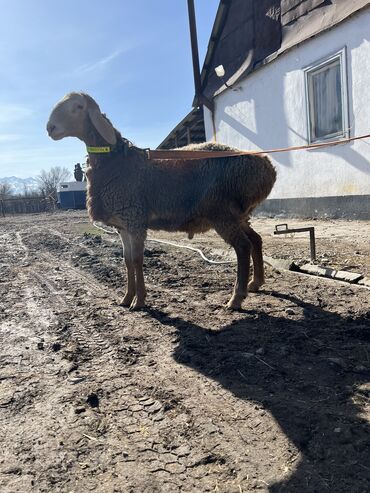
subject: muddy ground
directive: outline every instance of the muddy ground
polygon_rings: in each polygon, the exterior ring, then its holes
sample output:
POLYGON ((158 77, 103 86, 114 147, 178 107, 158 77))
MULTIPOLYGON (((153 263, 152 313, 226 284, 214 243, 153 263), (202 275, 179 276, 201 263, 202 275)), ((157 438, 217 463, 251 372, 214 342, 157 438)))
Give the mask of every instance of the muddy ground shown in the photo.
MULTIPOLYGON (((149 309, 135 313, 119 306, 124 280, 120 245, 115 235, 107 235, 89 226, 85 212, 76 212, 0 218, 0 491, 4 493, 23 492, 127 492, 205 492, 244 493, 250 491, 364 493, 370 491, 370 361, 369 356, 370 292, 364 288, 267 268, 267 282, 260 294, 250 294, 241 312, 231 313, 222 309, 231 292, 236 266, 207 264, 196 253, 148 241, 144 259, 149 309)), ((329 264, 369 273, 369 223, 338 222, 317 222, 319 256, 329 264)), ((254 226, 263 234, 266 255, 278 257, 308 258, 308 239, 304 235, 285 238, 272 236, 272 227, 277 221, 257 219, 254 226)), ((192 246, 200 246, 211 258, 232 258, 231 252, 212 234, 193 239, 192 246)), ((190 244, 183 236, 159 233, 155 236, 190 244)))

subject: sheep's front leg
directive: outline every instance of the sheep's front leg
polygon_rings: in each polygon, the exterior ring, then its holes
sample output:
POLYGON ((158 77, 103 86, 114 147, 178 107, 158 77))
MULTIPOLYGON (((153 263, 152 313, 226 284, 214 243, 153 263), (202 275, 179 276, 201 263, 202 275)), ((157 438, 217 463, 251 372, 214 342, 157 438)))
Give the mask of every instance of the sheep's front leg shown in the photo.
POLYGON ((132 257, 131 241, 130 236, 125 230, 121 230, 119 231, 121 238, 124 252, 124 258, 126 266, 127 272, 127 289, 125 295, 120 304, 123 306, 130 306, 133 301, 136 292, 135 271, 134 265, 132 257))
POLYGON ((133 263, 135 271, 136 279, 136 295, 130 307, 131 310, 139 309, 145 306, 146 291, 143 270, 144 244, 146 233, 136 233, 130 235, 131 241, 131 250, 133 263))

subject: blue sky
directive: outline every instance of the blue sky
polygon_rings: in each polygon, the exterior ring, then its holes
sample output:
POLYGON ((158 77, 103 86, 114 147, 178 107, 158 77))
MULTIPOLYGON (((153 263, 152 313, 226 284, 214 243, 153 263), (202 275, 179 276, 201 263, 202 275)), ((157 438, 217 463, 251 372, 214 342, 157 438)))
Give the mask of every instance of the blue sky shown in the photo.
MULTIPOLYGON (((11 176, 25 177, 36 176, 40 171, 57 165, 66 166, 72 170, 75 163, 84 160, 85 150, 80 140, 69 138, 56 143, 47 137, 45 126, 52 107, 66 93, 72 91, 84 91, 92 95, 123 135, 142 147, 156 147, 176 124, 190 111, 194 92, 186 0, 89 0, 64 0, 58 3, 47 0, 0 0, 2 24, 0 34, 0 177, 11 176)), ((203 62, 219 0, 195 0, 200 58, 203 62)))

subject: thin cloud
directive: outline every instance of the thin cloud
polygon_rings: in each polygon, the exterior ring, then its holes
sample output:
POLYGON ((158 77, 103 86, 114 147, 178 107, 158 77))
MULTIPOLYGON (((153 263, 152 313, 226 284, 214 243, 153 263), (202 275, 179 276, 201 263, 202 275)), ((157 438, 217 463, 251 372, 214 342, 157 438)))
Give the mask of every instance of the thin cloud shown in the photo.
POLYGON ((27 118, 33 114, 33 110, 27 106, 22 105, 18 104, 10 104, 6 103, 4 104, 0 103, 0 124, 7 124, 11 122, 18 122, 23 120, 27 118))
POLYGON ((112 53, 109 55, 93 63, 87 64, 85 64, 76 69, 76 73, 80 74, 84 74, 96 71, 100 71, 107 67, 112 61, 128 51, 130 50, 128 49, 124 49, 126 50, 120 49, 122 50, 117 50, 112 53))
POLYGON ((22 139, 22 135, 16 134, 0 134, 0 141, 1 143, 6 142, 11 142, 18 141, 22 139))

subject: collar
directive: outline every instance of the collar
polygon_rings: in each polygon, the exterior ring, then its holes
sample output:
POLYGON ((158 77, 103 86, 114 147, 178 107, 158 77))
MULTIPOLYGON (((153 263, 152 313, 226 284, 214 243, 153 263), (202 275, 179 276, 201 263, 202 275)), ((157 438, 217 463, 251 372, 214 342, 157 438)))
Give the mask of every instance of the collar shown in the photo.
POLYGON ((112 149, 110 146, 102 146, 98 147, 92 146, 86 146, 87 152, 90 153, 96 154, 105 153, 110 153, 112 149))
POLYGON ((87 152, 90 154, 122 154, 127 157, 128 149, 128 144, 123 140, 119 139, 115 145, 107 146, 86 146, 87 152))
POLYGON ((127 157, 130 148, 132 148, 143 153, 147 156, 148 149, 143 149, 137 148, 127 141, 119 139, 115 145, 111 146, 86 146, 87 152, 90 154, 121 154, 125 157, 127 157))

